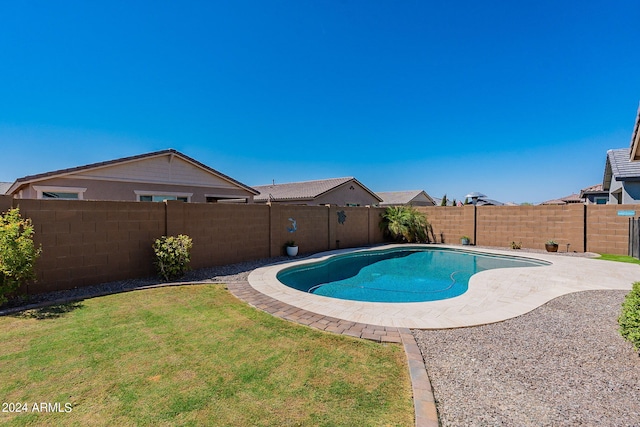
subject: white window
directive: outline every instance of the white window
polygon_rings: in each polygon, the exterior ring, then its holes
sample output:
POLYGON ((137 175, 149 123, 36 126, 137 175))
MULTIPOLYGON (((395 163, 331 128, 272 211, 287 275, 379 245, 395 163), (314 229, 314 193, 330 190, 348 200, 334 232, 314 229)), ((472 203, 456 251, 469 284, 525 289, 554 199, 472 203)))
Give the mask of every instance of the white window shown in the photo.
POLYGON ((84 193, 88 188, 71 187, 49 186, 32 186, 36 191, 38 199, 52 199, 75 200, 82 200, 84 197, 84 193))
POLYGON ((190 202, 191 197, 193 193, 162 192, 147 191, 140 190, 134 190, 138 201, 162 202, 166 200, 175 200, 185 202, 190 202))

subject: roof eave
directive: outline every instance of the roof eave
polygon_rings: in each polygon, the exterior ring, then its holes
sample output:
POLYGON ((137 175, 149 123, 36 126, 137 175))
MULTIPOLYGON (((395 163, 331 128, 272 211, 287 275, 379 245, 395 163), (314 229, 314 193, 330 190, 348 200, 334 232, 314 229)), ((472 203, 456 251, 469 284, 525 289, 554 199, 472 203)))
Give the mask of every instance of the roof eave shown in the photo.
POLYGON ((640 105, 639 107, 637 113, 633 131, 632 134, 630 148, 630 161, 640 161, 640 105))

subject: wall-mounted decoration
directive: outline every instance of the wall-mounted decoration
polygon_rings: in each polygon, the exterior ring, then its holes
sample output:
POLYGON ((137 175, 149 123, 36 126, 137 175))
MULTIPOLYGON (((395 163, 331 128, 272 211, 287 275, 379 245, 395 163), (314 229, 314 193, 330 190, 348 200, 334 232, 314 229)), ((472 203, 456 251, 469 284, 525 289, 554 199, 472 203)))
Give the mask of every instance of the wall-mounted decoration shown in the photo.
POLYGON ((297 224, 296 220, 292 218, 288 218, 288 219, 291 223, 291 227, 287 227, 287 231, 290 233, 297 231, 297 224))
POLYGON ((346 220, 346 214, 344 210, 342 211, 338 211, 337 213, 338 219, 338 223, 340 224, 344 224, 346 220))

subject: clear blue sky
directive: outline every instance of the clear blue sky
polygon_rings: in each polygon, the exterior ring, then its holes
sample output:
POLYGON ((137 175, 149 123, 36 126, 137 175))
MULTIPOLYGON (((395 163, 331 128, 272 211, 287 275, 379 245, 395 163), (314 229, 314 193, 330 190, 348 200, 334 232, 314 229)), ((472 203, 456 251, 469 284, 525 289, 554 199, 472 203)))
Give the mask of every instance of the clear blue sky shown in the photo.
POLYGON ((423 189, 435 197, 459 197, 476 190, 500 201, 533 202, 564 196, 602 181, 606 149, 628 147, 640 96, 640 3, 636 0, 596 1, 412 1, 408 0, 172 1, 26 1, 0 2, 0 181, 12 181, 22 176, 169 148, 174 148, 249 185, 352 176, 374 191, 423 189))

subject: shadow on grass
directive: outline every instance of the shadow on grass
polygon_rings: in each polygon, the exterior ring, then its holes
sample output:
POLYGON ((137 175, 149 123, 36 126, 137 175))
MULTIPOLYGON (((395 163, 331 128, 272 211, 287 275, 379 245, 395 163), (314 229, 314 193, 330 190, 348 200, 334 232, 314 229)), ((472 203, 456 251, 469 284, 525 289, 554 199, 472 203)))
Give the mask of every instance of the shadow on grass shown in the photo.
POLYGON ((27 310, 11 315, 14 317, 19 318, 43 320, 59 318, 72 311, 83 308, 85 306, 80 302, 70 302, 68 303, 58 304, 36 309, 27 310))

